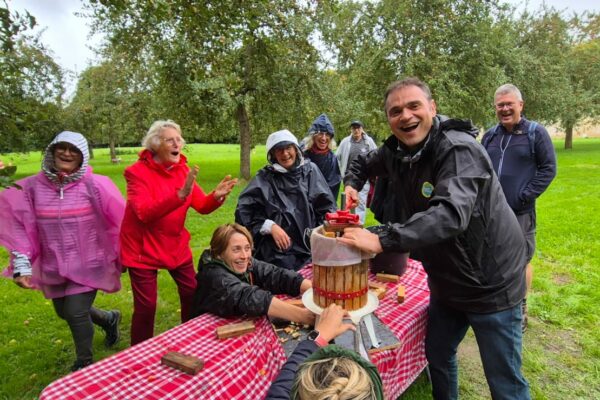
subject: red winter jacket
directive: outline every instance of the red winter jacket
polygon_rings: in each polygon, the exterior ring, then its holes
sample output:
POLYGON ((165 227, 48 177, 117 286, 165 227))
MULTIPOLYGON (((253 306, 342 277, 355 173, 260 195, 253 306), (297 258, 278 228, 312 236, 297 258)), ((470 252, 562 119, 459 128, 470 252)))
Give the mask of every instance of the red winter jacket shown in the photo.
POLYGON ((190 206, 200 213, 207 214, 218 208, 222 203, 215 198, 214 193, 206 195, 198 184, 194 184, 192 194, 182 201, 176 194, 184 185, 189 169, 186 163, 186 158, 182 155, 179 163, 166 168, 153 160, 153 153, 147 149, 140 153, 139 160, 125 170, 124 175, 127 182, 127 201, 124 219, 121 226, 120 239, 122 264, 127 267, 150 269, 166 268, 171 269, 192 261, 192 255, 189 245, 190 235, 184 226, 186 215, 190 206))

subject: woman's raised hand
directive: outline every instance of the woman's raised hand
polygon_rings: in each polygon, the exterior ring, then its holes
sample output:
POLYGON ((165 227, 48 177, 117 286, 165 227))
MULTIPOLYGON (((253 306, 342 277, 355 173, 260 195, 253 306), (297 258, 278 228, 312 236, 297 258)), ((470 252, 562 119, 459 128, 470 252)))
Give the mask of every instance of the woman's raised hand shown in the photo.
POLYGON ((178 193, 179 198, 183 200, 188 196, 191 194, 195 180, 199 171, 199 168, 196 164, 188 173, 184 186, 184 187, 179 190, 178 193))
POLYGON ((226 175, 223 179, 217 186, 214 191, 215 197, 221 202, 225 200, 225 199, 230 193, 235 185, 237 184, 238 180, 237 178, 232 178, 231 175, 226 175))

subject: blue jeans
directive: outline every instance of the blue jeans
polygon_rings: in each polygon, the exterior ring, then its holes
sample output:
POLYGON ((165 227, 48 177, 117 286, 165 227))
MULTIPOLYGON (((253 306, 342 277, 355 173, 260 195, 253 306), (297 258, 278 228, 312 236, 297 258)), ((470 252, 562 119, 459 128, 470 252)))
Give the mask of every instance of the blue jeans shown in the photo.
POLYGON ((449 308, 433 300, 430 304, 426 341, 426 354, 430 370, 434 399, 458 399, 458 370, 456 353, 458 346, 464 337, 470 325, 473 329, 477 342, 487 382, 493 399, 530 399, 529 386, 521 372, 522 329, 521 324, 522 312, 520 303, 512 308, 498 312, 484 314, 468 313, 449 308))

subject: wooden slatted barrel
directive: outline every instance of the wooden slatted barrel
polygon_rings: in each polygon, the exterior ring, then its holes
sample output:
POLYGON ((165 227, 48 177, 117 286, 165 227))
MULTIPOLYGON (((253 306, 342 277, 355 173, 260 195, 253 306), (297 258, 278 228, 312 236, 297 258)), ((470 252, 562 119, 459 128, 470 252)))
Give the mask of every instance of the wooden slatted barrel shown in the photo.
POLYGON ((358 310, 366 305, 368 293, 368 259, 362 259, 361 252, 337 241, 333 238, 325 236, 323 228, 319 227, 313 233, 311 239, 311 248, 313 252, 313 300, 318 306, 325 308, 334 302, 348 311, 358 310))

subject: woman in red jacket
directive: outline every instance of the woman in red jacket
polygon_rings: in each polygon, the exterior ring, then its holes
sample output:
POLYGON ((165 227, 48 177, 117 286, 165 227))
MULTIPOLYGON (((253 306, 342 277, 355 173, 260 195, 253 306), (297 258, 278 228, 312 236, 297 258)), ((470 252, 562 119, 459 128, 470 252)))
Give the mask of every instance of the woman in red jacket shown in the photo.
POLYGON ((157 294, 157 274, 159 269, 167 269, 177 284, 181 305, 181 318, 183 323, 189 319, 196 283, 191 250, 189 246, 190 236, 184 225, 187 212, 190 207, 203 214, 207 214, 219 208, 238 180, 227 175, 210 194, 205 194, 195 180, 199 170, 196 165, 190 170, 181 151, 185 143, 179 125, 172 121, 154 121, 142 142, 145 149, 140 154, 138 161, 126 169, 124 174, 127 182, 127 203, 120 236, 122 264, 128 269, 131 281, 134 303, 131 331, 131 345, 137 344, 153 336, 157 294))

